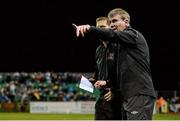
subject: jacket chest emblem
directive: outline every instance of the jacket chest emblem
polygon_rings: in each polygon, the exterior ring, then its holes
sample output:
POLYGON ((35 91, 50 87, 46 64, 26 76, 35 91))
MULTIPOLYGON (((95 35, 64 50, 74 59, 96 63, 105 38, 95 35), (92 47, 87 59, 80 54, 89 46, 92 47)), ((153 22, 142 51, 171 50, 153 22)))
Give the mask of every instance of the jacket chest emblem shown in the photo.
POLYGON ((114 53, 109 53, 108 56, 108 60, 114 60, 114 53))

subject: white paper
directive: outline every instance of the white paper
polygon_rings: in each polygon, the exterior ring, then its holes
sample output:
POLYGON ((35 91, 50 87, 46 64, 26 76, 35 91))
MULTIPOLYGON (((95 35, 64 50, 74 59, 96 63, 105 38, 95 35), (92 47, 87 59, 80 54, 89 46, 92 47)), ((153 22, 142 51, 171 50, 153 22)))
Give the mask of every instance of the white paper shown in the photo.
POLYGON ((93 93, 94 89, 94 87, 92 83, 86 78, 83 76, 82 76, 80 81, 79 88, 83 89, 92 93, 93 93))

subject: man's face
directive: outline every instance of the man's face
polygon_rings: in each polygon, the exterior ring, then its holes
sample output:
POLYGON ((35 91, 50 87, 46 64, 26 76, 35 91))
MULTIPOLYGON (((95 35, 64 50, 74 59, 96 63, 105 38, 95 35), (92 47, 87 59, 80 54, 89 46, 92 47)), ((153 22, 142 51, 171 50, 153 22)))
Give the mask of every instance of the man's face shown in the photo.
POLYGON ((129 23, 125 20, 123 20, 121 16, 117 14, 117 15, 112 16, 114 17, 109 18, 110 22, 110 26, 113 30, 118 31, 122 31, 129 26, 129 23))
POLYGON ((107 22, 107 20, 101 20, 96 23, 96 27, 101 28, 110 28, 110 27, 107 22))

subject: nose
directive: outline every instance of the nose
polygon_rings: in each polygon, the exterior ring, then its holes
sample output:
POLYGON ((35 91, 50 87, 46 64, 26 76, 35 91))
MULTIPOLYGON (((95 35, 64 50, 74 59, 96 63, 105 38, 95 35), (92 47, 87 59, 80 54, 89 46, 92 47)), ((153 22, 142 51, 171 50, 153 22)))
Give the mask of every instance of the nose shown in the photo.
POLYGON ((110 28, 114 30, 116 28, 114 24, 110 24, 110 28))
POLYGON ((113 28, 114 26, 113 22, 112 24, 111 22, 110 27, 113 28))

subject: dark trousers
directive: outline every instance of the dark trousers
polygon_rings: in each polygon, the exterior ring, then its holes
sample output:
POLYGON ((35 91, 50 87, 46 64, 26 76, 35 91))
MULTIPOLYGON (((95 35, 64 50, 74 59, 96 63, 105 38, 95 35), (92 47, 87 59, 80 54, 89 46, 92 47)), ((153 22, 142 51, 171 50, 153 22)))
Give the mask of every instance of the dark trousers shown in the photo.
POLYGON ((95 120, 120 120, 122 119, 121 116, 122 118, 121 113, 121 106, 119 102, 111 101, 105 101, 100 99, 100 100, 97 101, 95 107, 95 120))
POLYGON ((135 96, 134 96, 128 99, 122 103, 122 105, 123 109, 122 107, 123 120, 152 120, 154 105, 155 102, 155 98, 150 96, 144 95, 137 95, 135 96))

